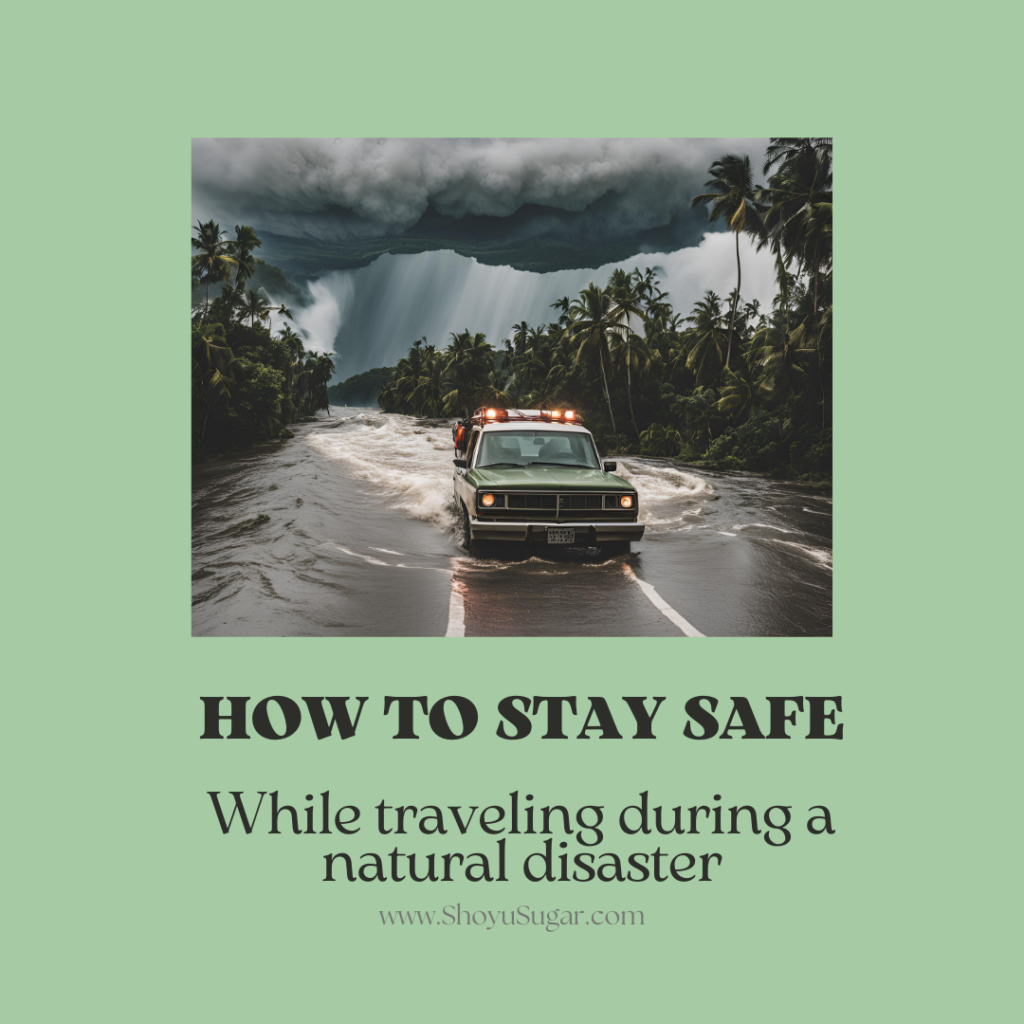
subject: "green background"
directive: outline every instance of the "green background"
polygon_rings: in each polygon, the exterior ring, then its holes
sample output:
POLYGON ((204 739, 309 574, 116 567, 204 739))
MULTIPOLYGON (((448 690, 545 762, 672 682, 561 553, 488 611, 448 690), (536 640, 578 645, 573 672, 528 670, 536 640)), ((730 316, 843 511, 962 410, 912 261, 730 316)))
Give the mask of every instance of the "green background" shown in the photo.
MULTIPOLYGON (((862 4, 841 16, 815 4, 688 9, 675 5, 440 4, 351 9, 335 4, 146 7, 112 4, 22 6, 8 16, 5 242, 5 387, 10 475, 6 553, 5 922, 10 1020, 538 1019, 697 1016, 715 1020, 991 1020, 1011 1010, 1018 831, 1009 792, 1018 706, 1009 638, 1015 624, 1007 550, 1019 485, 998 468, 1000 438, 1020 435, 1011 419, 1014 327, 993 312, 1013 294, 1011 232, 982 210, 1012 206, 1017 147, 995 97, 1010 94, 1009 24, 890 4, 862 4), (835 638, 772 640, 195 640, 190 635, 186 319, 191 137, 300 135, 835 136, 840 190, 835 477, 835 638), (205 791, 277 789, 294 798, 326 789, 352 803, 492 803, 518 788, 543 802, 625 804, 649 788, 654 802, 830 805, 838 832, 775 850, 749 836, 662 845, 725 854, 714 884, 322 884, 323 853, 391 848, 379 837, 220 837, 205 791), (495 699, 508 694, 665 695, 656 742, 503 742, 493 737, 495 699), (843 743, 688 742, 678 736, 683 698, 695 694, 843 694, 843 743), (317 695, 371 695, 355 741, 200 743, 200 694, 317 695), (458 901, 471 908, 643 909, 644 928, 382 928, 378 909, 433 909, 458 901), (394 742, 380 712, 383 693, 472 696, 483 712, 479 730, 464 742, 394 742)), ((654 844, 608 836, 602 849, 646 849, 654 844)), ((477 842, 450 837, 434 849, 474 849, 477 842)), ((536 847, 519 838, 512 863, 536 847)))

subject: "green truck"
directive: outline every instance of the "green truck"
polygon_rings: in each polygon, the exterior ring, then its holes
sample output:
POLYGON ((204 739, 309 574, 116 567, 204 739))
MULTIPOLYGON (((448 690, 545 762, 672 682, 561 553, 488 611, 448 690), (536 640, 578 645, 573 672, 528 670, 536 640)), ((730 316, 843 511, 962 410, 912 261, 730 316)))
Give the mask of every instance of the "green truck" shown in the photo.
POLYGON ((639 520, 638 492, 630 483, 615 474, 614 462, 602 462, 593 437, 572 410, 490 409, 480 409, 471 418, 454 424, 454 496, 462 517, 463 543, 470 552, 482 541, 514 542, 530 545, 570 545, 601 548, 605 553, 628 553, 630 542, 642 538, 645 527, 639 520))

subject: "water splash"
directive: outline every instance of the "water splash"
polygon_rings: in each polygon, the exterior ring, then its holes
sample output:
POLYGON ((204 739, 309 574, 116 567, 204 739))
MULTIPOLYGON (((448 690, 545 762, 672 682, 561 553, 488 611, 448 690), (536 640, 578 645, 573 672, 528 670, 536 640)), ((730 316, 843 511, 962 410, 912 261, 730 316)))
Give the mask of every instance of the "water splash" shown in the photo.
MULTIPOLYGON (((453 528, 451 444, 447 437, 447 421, 426 421, 398 414, 367 414, 361 412, 335 423, 325 420, 322 429, 308 435, 303 440, 327 458, 343 463, 347 472, 370 487, 375 492, 389 497, 395 506, 411 518, 425 521, 449 533, 453 528)), ((705 501, 715 495, 712 487, 703 477, 667 464, 630 458, 619 461, 619 473, 637 488, 642 518, 652 532, 681 525, 688 516, 700 515, 705 501)))
POLYGON ((311 433, 303 440, 328 459, 342 462, 347 472, 392 500, 395 506, 411 518, 425 521, 445 530, 450 529, 451 465, 452 454, 448 446, 438 447, 430 433, 416 430, 418 421, 413 418, 392 414, 367 415, 360 412, 329 431, 311 433))
POLYGON ((653 532, 666 527, 680 527, 686 522, 686 518, 703 514, 705 502, 714 496, 714 490, 707 480, 693 473, 665 463, 653 462, 630 458, 619 459, 617 473, 636 487, 639 497, 641 518, 653 532))

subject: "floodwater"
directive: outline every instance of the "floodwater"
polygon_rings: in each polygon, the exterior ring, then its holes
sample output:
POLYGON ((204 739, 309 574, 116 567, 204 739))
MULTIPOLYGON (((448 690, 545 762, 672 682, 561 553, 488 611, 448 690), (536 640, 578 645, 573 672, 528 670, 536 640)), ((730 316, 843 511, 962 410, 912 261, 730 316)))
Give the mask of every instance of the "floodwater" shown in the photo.
POLYGON ((497 547, 482 557, 469 557, 460 546, 460 531, 452 500, 451 421, 423 420, 366 409, 331 408, 331 417, 292 427, 296 438, 195 468, 193 480, 193 635, 200 636, 830 636, 832 631, 831 493, 745 473, 718 473, 657 459, 618 457, 618 473, 636 486, 646 534, 629 555, 606 557, 591 549, 497 547))

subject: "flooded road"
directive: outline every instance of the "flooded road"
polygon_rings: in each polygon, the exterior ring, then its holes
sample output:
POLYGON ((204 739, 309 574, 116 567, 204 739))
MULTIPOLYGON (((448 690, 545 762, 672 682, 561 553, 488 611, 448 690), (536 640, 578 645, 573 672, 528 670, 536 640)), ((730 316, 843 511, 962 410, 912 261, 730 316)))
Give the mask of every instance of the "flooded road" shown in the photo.
POLYGON ((618 457, 618 473, 636 486, 646 534, 629 556, 605 557, 584 548, 526 554, 511 547, 477 559, 462 551, 452 499, 452 447, 449 421, 423 420, 365 409, 332 408, 332 418, 292 427, 296 438, 195 468, 193 476, 193 636, 831 636, 832 594, 831 493, 745 474, 694 470, 666 460, 618 457))

